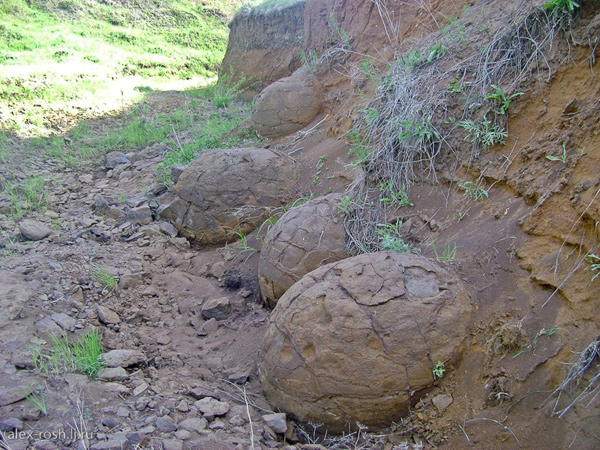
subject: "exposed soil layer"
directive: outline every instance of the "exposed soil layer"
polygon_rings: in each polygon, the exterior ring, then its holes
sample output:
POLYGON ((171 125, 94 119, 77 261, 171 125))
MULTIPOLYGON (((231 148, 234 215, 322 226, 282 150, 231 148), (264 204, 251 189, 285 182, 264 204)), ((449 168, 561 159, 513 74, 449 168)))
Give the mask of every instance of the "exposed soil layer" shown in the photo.
MULTIPOLYGON (((12 166, 0 169, 3 180, 39 174, 50 179, 51 211, 28 214, 49 226, 62 225, 48 237, 36 242, 19 242, 17 225, 5 217, 0 223, 4 232, 0 296, 0 421, 15 419, 25 431, 56 431, 83 417, 95 448, 126 441, 132 446, 140 442, 147 448, 282 448, 300 437, 291 427, 286 435, 274 431, 262 416, 277 410, 265 400, 256 372, 256 361, 271 314, 262 302, 257 282, 258 254, 241 253, 237 246, 209 247, 168 235, 151 213, 147 224, 112 218, 94 209, 99 199, 124 211, 123 200, 152 202, 156 168, 165 151, 156 145, 130 155, 131 166, 109 173, 99 161, 74 171, 25 150, 25 144, 13 152, 12 166), (55 378, 43 376, 34 369, 29 346, 49 344, 48 331, 77 331, 92 327, 102 330, 106 348, 142 351, 144 358, 128 368, 124 379, 101 381, 73 374, 55 378), (46 416, 24 399, 33 386, 42 389, 49 410, 46 416), (92 274, 98 265, 122 282, 117 290, 105 289, 92 274), (208 307, 215 298, 228 305, 225 320, 211 319, 208 307), (83 400, 84 414, 77 410, 83 400)), ((560 399, 552 395, 582 351, 600 334, 597 310, 600 285, 584 256, 599 252, 600 188, 600 80, 590 62, 597 57, 597 50, 585 43, 570 46, 569 58, 547 78, 536 78, 520 89, 526 94, 511 104, 506 145, 494 145, 471 164, 456 170, 454 160, 438 166, 440 183, 423 181, 413 186, 409 197, 414 206, 401 208, 393 215, 403 220, 402 233, 425 254, 457 274, 473 297, 472 326, 460 362, 453 364, 416 403, 405 418, 380 434, 380 441, 364 448, 389 448, 402 444, 455 449, 475 447, 483 449, 598 448, 600 402, 581 402, 560 418, 555 415, 573 399, 566 391, 560 399), (458 182, 479 179, 490 196, 483 201, 474 201, 458 188, 458 182)), ((375 86, 352 76, 352 59, 319 75, 326 105, 323 113, 301 131, 267 144, 297 159, 301 179, 298 190, 302 195, 342 192, 361 172, 349 165, 348 146, 343 135, 375 86)), ((344 12, 337 22, 353 36, 353 48, 385 59, 391 56, 374 2, 307 1, 304 40, 316 49, 327 47, 329 11, 344 12)), ((467 15, 471 32, 488 26, 486 19, 513 2, 471 2, 476 14, 458 8, 459 2, 397 2, 401 38, 418 37, 441 24, 444 15, 467 15)), ((165 93, 150 107, 172 109, 183 100, 179 93, 165 93)), ((584 17, 591 28, 596 23, 597 3, 588 3, 584 17)), ((60 438, 43 448, 77 448, 77 442, 60 438)), ((31 446, 41 435, 33 434, 27 443, 10 442, 13 449, 31 446)), ((247 243, 260 250, 261 241, 252 234, 247 243)), ((101 127, 115 118, 105 117, 92 124, 101 127)), ((7 200, 3 197, 0 205, 6 213, 7 200)))

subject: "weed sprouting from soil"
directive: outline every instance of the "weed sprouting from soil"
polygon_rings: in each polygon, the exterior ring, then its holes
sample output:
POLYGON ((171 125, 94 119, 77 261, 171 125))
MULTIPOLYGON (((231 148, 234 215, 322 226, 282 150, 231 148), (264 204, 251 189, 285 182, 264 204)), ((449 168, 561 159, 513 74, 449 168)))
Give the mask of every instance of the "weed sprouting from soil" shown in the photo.
MULTIPOLYGON (((412 48, 397 54, 387 74, 382 76, 376 93, 355 123, 354 129, 350 132, 351 150, 367 175, 357 178, 347 192, 356 208, 344 218, 348 238, 347 250, 352 254, 367 252, 377 248, 377 225, 387 222, 387 208, 381 198, 389 197, 379 189, 379 185, 391 186, 398 192, 405 187, 408 194, 418 173, 420 178, 427 177, 436 182, 436 160, 448 156, 456 158, 457 166, 467 166, 493 145, 504 144, 508 135, 506 113, 514 101, 523 94, 517 89, 534 75, 547 76, 552 70, 547 56, 554 45, 555 38, 564 25, 562 15, 533 5, 522 4, 506 21, 511 26, 499 28, 495 34, 488 34, 488 40, 476 56, 442 66, 441 62, 456 57, 455 53, 465 45, 443 31, 417 43, 412 48), (460 141, 464 133, 472 148, 464 151, 460 141), (449 80, 454 80, 452 89, 448 91, 449 80)), ((385 9, 380 2, 375 2, 385 24, 390 22, 385 9)), ((387 31, 390 42, 398 42, 390 34, 394 30, 390 27, 387 31)), ((479 46, 471 37, 466 42, 479 46)))
POLYGON ((36 347, 32 349, 32 355, 36 369, 48 377, 59 377, 67 373, 73 372, 85 374, 94 379, 98 374, 106 365, 101 358, 103 352, 102 345, 102 337, 98 330, 94 328, 82 334, 72 343, 66 334, 58 335, 50 334, 51 346, 49 350, 45 351, 40 347, 36 347))
POLYGON ((110 294, 116 290, 118 286, 118 282, 117 278, 109 273, 107 269, 98 265, 94 265, 91 271, 93 277, 96 282, 100 284, 102 291, 110 294))

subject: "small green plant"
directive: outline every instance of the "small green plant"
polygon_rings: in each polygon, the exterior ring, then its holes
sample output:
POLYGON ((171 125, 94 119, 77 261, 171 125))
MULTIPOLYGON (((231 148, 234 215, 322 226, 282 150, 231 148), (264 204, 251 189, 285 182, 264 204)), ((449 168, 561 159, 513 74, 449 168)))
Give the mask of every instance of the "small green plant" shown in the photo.
POLYGON ((587 256, 588 260, 590 263, 590 269, 593 271, 597 272, 592 278, 592 282, 600 276, 600 256, 599 256, 595 254, 591 254, 587 256))
POLYGON ((106 365, 101 356, 103 352, 102 345, 102 337, 98 330, 93 328, 79 336, 74 342, 70 342, 66 334, 58 335, 50 334, 51 346, 49 351, 44 351, 39 347, 32 348, 32 355, 36 369, 47 376, 58 377, 70 372, 83 373, 94 379, 98 374, 106 365))
POLYGON ((352 204, 352 198, 348 195, 347 195, 343 197, 342 196, 337 206, 343 213, 347 215, 350 212, 352 204))
POLYGON ((26 400, 36 409, 40 411, 45 417, 48 413, 46 401, 45 396, 43 392, 39 386, 33 386, 31 392, 27 395, 25 391, 21 392, 25 395, 26 400))
POLYGON ((7 194, 10 204, 11 215, 17 219, 21 219, 25 211, 44 210, 48 205, 48 194, 45 188, 45 180, 40 176, 32 176, 23 181, 20 185, 15 183, 7 183, 5 187, 5 193, 7 194))
POLYGON ((395 190, 393 181, 389 181, 387 184, 383 183, 379 185, 382 196, 380 199, 381 203, 388 205, 396 205, 400 207, 411 206, 415 206, 410 200, 407 192, 407 188, 404 184, 399 191, 395 190))
POLYGON ((441 58, 446 52, 448 48, 444 45, 440 43, 430 46, 429 49, 430 53, 429 54, 426 61, 427 64, 431 64, 434 60, 441 58))
POLYGON ((276 215, 272 215, 263 221, 259 227, 258 227, 256 235, 257 235, 261 243, 264 243, 263 233, 265 236, 270 230, 277 222, 278 221, 278 217, 276 215))
POLYGON ((464 191, 464 195, 476 201, 482 201, 490 197, 488 191, 479 184, 472 181, 468 181, 457 185, 464 191))
POLYGON ((420 253, 420 249, 404 241, 400 229, 402 225, 402 221, 398 221, 394 224, 379 224, 376 229, 376 233, 380 238, 379 248, 383 251, 394 251, 402 253, 420 253))
POLYGON ((349 144, 349 156, 357 159, 351 165, 359 166, 365 164, 370 160, 371 148, 369 141, 356 129, 352 129, 348 134, 349 144))
POLYGON ((565 330, 555 325, 547 330, 543 328, 537 333, 531 343, 527 345, 522 346, 519 352, 513 356, 513 359, 516 358, 528 350, 530 350, 535 354, 538 342, 541 337, 545 337, 558 336, 564 337, 560 330, 564 331, 565 330))
POLYGON ((381 76, 380 75, 375 67, 371 62, 371 58, 367 55, 361 62, 359 65, 359 70, 364 74, 365 74, 370 81, 376 84, 379 84, 381 76))
MULTIPOLYGON (((493 145, 497 143, 504 145, 506 145, 505 139, 509 136, 506 131, 496 124, 493 124, 486 116, 482 121, 478 123, 472 120, 467 120, 459 122, 459 126, 465 129, 467 133, 466 140, 470 140, 472 142, 479 148, 486 150, 493 145)), ((477 150, 476 154, 478 157, 479 153, 477 150)))
POLYGON ((100 284, 102 288, 102 292, 110 294, 117 289, 118 285, 118 281, 116 277, 112 276, 106 269, 98 265, 94 265, 91 270, 93 278, 100 284))
POLYGON ((435 378, 437 379, 441 379, 446 371, 445 364, 444 362, 440 361, 438 361, 435 365, 432 371, 435 378))
POLYGON ((575 9, 580 7, 580 4, 573 0, 549 0, 543 7, 544 10, 552 9, 551 13, 555 14, 559 12, 567 12, 567 11, 571 13, 575 11, 575 9))
POLYGON ((525 94, 522 92, 518 92, 511 95, 507 97, 503 89, 496 85, 491 84, 491 88, 493 89, 493 92, 487 94, 487 99, 493 100, 497 102, 499 107, 499 113, 502 115, 507 114, 511 101, 520 96, 525 94))
POLYGON ((424 142, 434 140, 440 140, 440 135, 436 130, 432 123, 432 115, 427 117, 423 117, 420 122, 414 122, 410 120, 400 122, 404 131, 400 136, 401 141, 408 138, 408 137, 413 136, 424 142))
POLYGON ((442 262, 451 263, 455 260, 457 252, 457 247, 456 243, 452 246, 448 242, 444 245, 441 256, 438 252, 435 243, 431 244, 435 255, 437 260, 442 262))
POLYGON ((552 155, 546 155, 546 158, 551 161, 555 162, 559 161, 566 165, 568 158, 566 147, 566 143, 564 142, 563 141, 562 147, 563 151, 561 156, 557 157, 552 155))
POLYGON ((244 253, 248 253, 248 255, 244 261, 247 261, 251 256, 257 252, 257 250, 249 245, 248 241, 248 237, 243 231, 239 225, 235 230, 235 234, 238 236, 239 240, 234 245, 240 250, 235 256, 235 258, 244 253))
POLYGON ((306 196, 302 196, 298 198, 291 203, 286 205, 282 208, 282 213, 284 213, 295 207, 299 206, 313 199, 315 195, 311 193, 310 195, 306 196))
POLYGON ((314 49, 313 49, 306 53, 304 49, 300 49, 300 56, 303 66, 307 69, 309 73, 313 73, 315 69, 319 63, 319 59, 318 55, 314 49))

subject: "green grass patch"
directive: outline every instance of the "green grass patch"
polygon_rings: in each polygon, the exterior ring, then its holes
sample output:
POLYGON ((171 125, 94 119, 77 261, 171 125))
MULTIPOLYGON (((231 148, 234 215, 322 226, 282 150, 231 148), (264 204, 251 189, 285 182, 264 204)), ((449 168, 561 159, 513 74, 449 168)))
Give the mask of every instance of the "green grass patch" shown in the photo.
POLYGON ((102 345, 102 337, 98 330, 94 328, 82 334, 74 341, 70 341, 66 334, 58 335, 50 334, 51 345, 50 349, 45 351, 39 347, 32 348, 32 354, 35 366, 40 372, 49 377, 59 377, 69 373, 83 373, 94 379, 98 374, 106 365, 101 358, 103 352, 102 345))
POLYGON ((8 182, 5 186, 4 190, 9 200, 11 214, 15 219, 20 220, 26 211, 43 210, 47 208, 48 204, 48 194, 45 187, 45 180, 40 176, 31 176, 20 183, 14 182, 8 182))
POLYGON ((123 79, 138 77, 158 83, 214 77, 226 50, 228 31, 227 24, 241 0, 192 2, 181 0, 137 0, 133 2, 106 2, 82 0, 4 0, 0 7, 0 106, 0 126, 25 135, 40 133, 48 134, 52 127, 49 111, 82 103, 87 106, 111 108, 105 105, 107 98, 115 103, 112 109, 122 106, 123 101, 135 98, 135 93, 123 79))
POLYGON ((257 145, 262 141, 260 137, 251 127, 242 127, 237 129, 250 115, 250 109, 247 105, 235 114, 231 114, 227 111, 212 116, 202 124, 195 132, 195 137, 187 143, 181 144, 176 142, 175 149, 167 154, 157 170, 160 181, 166 186, 171 187, 171 168, 176 165, 187 165, 195 159, 204 151, 208 149, 221 149, 252 146, 257 145))

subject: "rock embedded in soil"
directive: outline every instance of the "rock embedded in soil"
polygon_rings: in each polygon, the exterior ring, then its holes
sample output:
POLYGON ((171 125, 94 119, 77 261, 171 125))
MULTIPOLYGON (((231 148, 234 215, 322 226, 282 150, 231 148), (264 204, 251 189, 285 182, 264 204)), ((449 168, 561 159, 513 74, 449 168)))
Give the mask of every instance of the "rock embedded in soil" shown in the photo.
POLYGON ((219 320, 225 320, 229 316, 231 309, 230 300, 226 297, 221 297, 223 298, 210 299, 205 302, 202 307, 202 314, 204 318, 208 320, 212 319, 219 320))
POLYGON ((202 399, 195 402, 194 405, 203 415, 205 419, 211 421, 214 417, 218 416, 222 416, 226 414, 229 410, 230 406, 227 402, 223 402, 210 397, 206 397, 202 399))
POLYGON ((101 305, 97 305, 97 311, 99 320, 104 324, 108 325, 121 323, 121 320, 117 313, 110 309, 101 305))
POLYGON ((107 366, 113 368, 120 367, 124 368, 140 364, 146 361, 146 357, 143 352, 136 350, 132 350, 118 349, 107 352, 102 355, 107 366))
POLYGON ((383 427, 400 418, 407 412, 415 395, 431 386, 434 381, 432 370, 436 361, 445 361, 447 366, 457 361, 468 333, 471 306, 469 296, 457 278, 432 260, 419 255, 391 252, 381 252, 357 256, 324 266, 306 275, 284 294, 273 311, 259 362, 259 376, 267 398, 282 410, 303 421, 321 422, 332 431, 343 431, 359 422, 371 427, 383 427))
POLYGON ((130 164, 130 159, 124 153, 115 151, 114 152, 110 152, 105 155, 104 166, 108 169, 113 169, 121 164, 130 164))
POLYGON ((201 418, 193 417, 194 418, 189 418, 182 421, 178 424, 178 428, 189 431, 198 432, 203 430, 207 428, 208 423, 205 418, 201 418))
POLYGON ((166 417, 161 417, 156 420, 156 427, 161 431, 165 433, 170 432, 177 431, 178 427, 169 417, 165 416, 166 417))
POLYGON ((326 264, 341 260, 350 256, 345 252, 346 237, 343 214, 339 207, 341 197, 338 193, 317 198, 287 211, 273 226, 266 235, 260 254, 259 267, 259 282, 262 294, 269 307, 274 308, 279 298, 296 282, 306 274, 326 264))
POLYGON ((284 434, 287 430, 286 413, 276 413, 274 414, 263 415, 262 417, 266 424, 277 433, 284 434))
POLYGON ((252 125, 263 136, 273 138, 289 135, 301 129, 312 122, 321 110, 321 103, 316 90, 316 81, 305 69, 300 69, 290 76, 279 80, 266 87, 257 99, 252 117, 252 125))
POLYGON ((112 368, 106 368, 100 371, 98 375, 98 379, 104 381, 119 381, 123 380, 127 377, 127 373, 125 369, 121 367, 116 367, 112 368))
POLYGON ((242 148, 223 150, 207 150, 185 169, 174 189, 176 197, 171 203, 161 206, 158 211, 159 216, 171 222, 184 236, 202 243, 219 243, 230 242, 239 238, 239 233, 248 234, 267 218, 273 208, 282 207, 298 179, 298 170, 297 163, 287 155, 277 150, 261 148, 242 148))
POLYGON ((23 429, 23 423, 20 419, 14 418, 10 418, 8 419, 0 420, 0 431, 5 432, 19 431, 23 429))
POLYGON ((33 241, 38 241, 44 239, 52 233, 52 229, 47 226, 41 222, 29 219, 23 219, 19 224, 19 230, 22 235, 27 239, 33 241))

